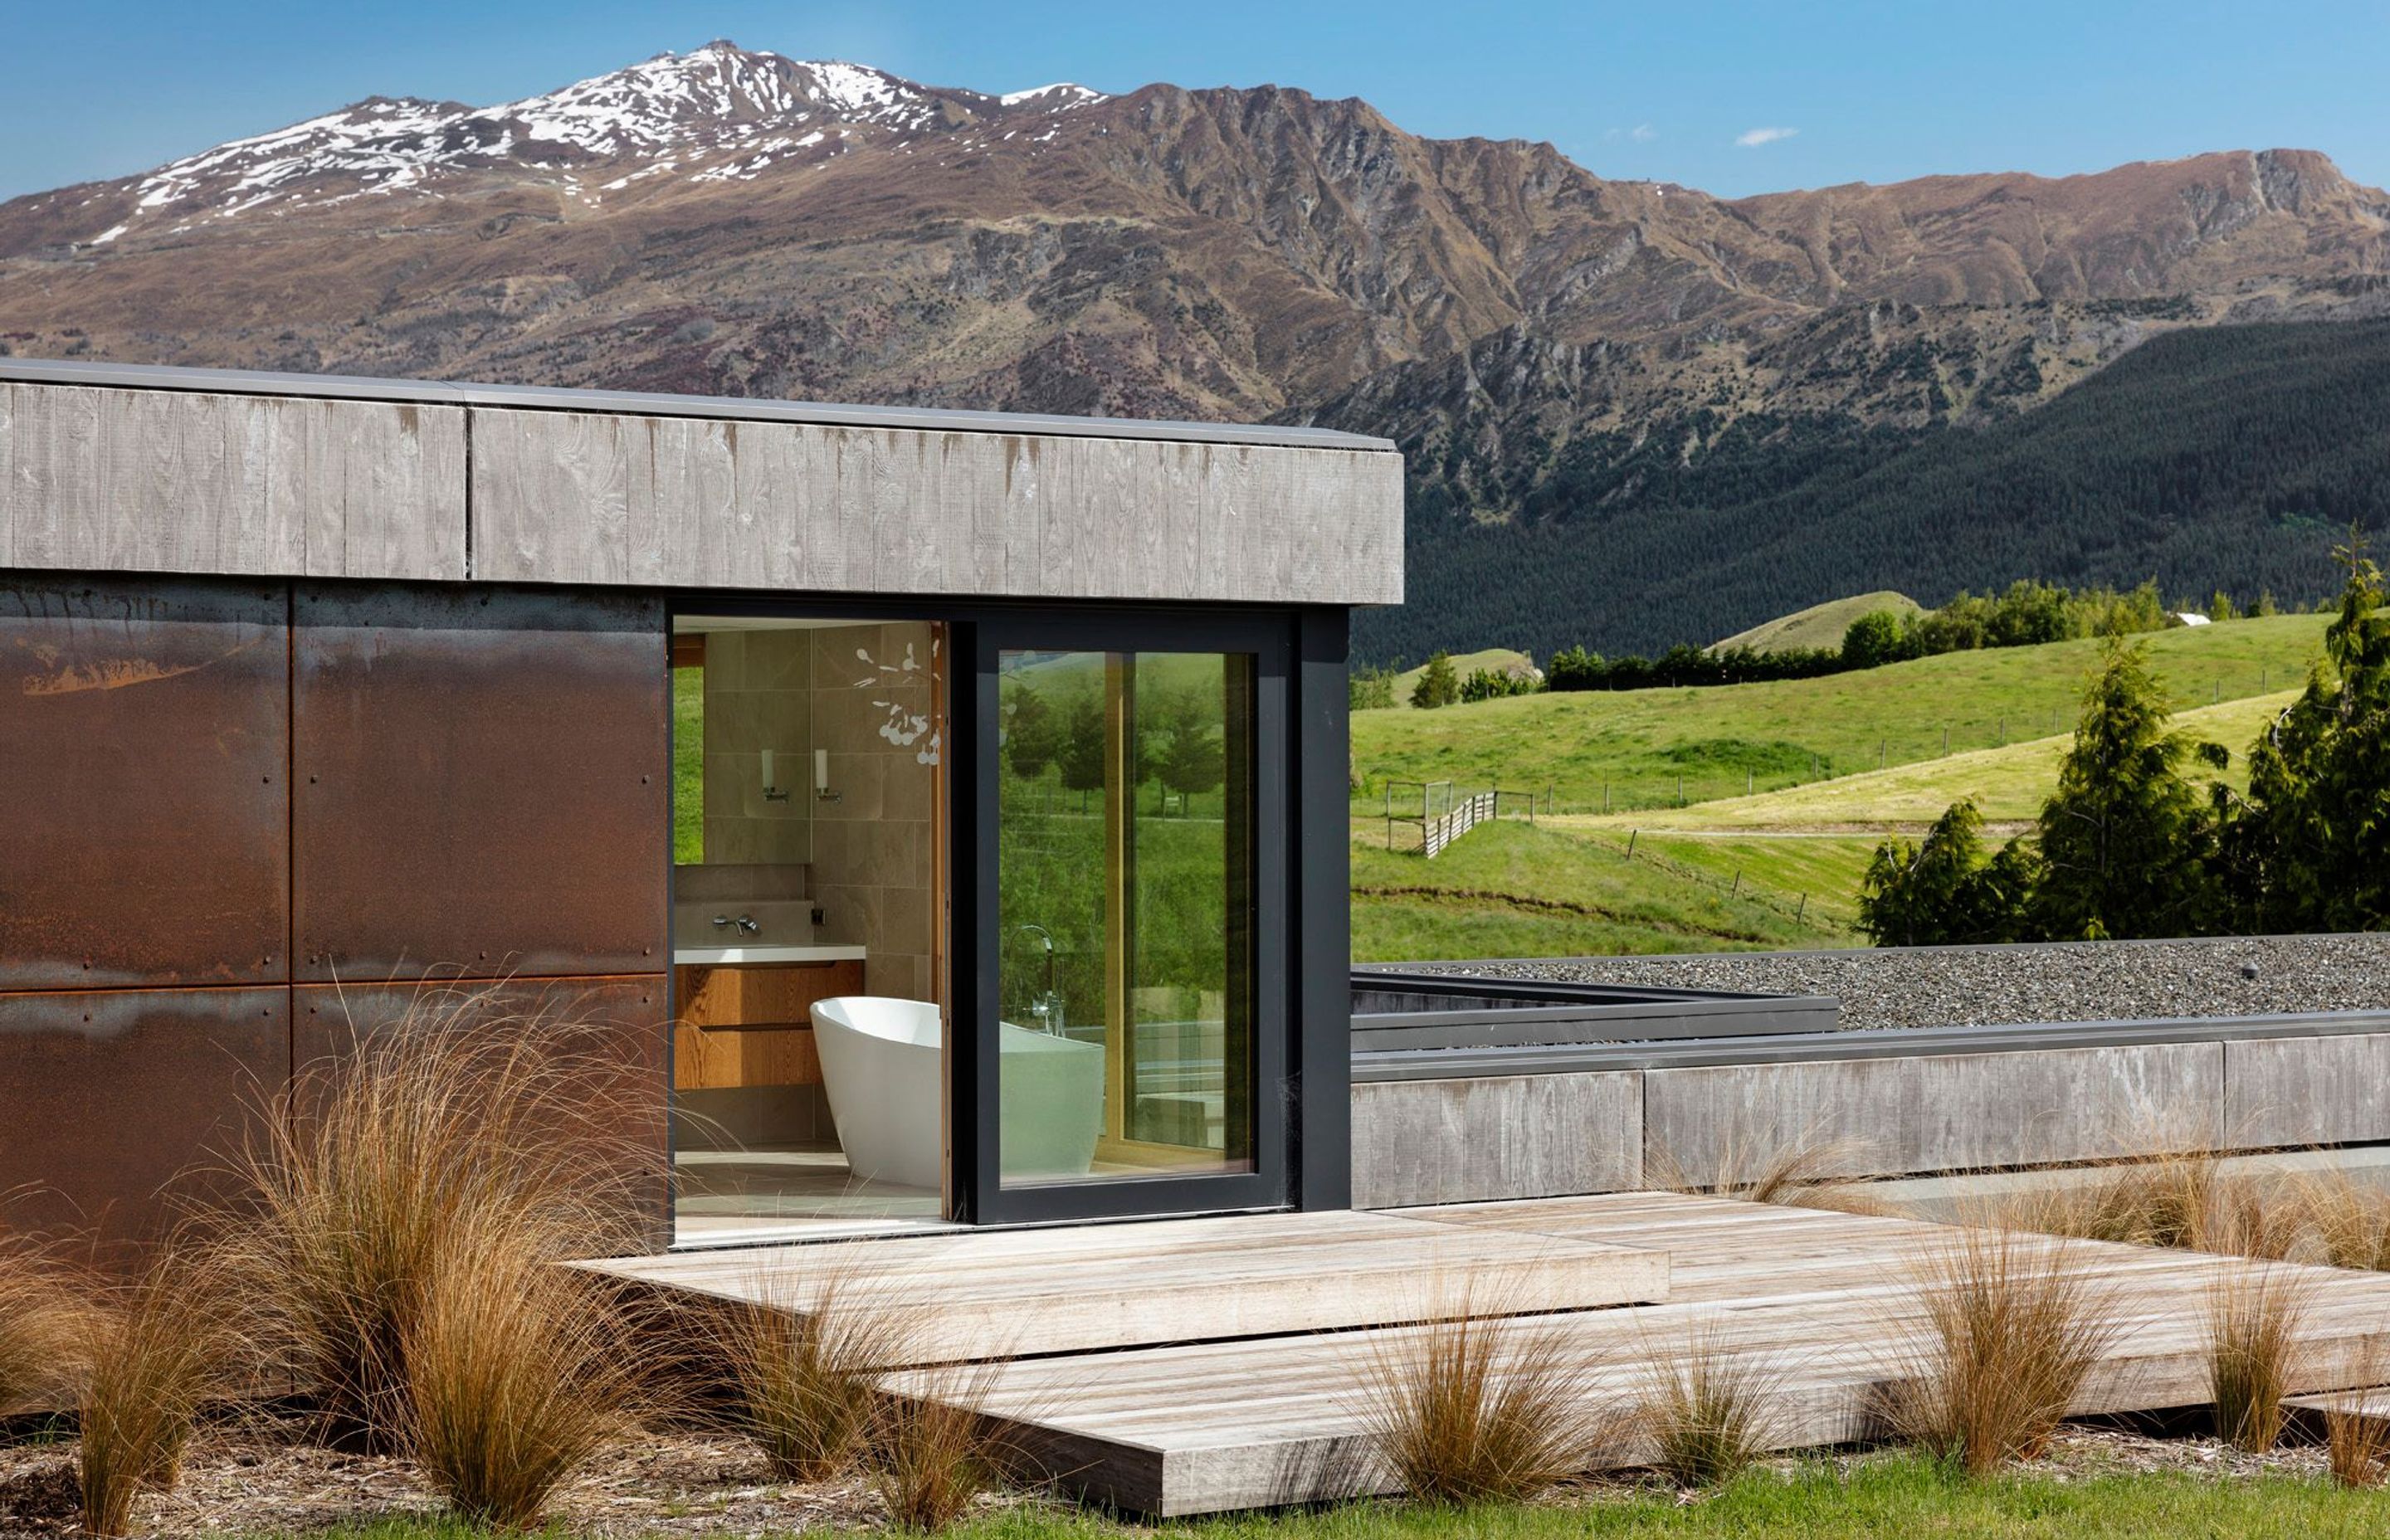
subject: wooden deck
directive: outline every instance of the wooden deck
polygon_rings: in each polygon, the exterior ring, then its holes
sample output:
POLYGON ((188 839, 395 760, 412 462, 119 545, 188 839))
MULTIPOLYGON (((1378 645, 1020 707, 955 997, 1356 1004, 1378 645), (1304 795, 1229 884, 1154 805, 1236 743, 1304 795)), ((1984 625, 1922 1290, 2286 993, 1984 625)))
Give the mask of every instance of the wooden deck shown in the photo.
MULTIPOLYGON (((1763 1357, 1775 1382, 1772 1442, 1780 1448, 1835 1444, 1868 1436, 1881 1388, 1907 1374, 1907 1332, 1917 1320, 1912 1270, 1919 1256, 1951 1232, 1921 1223, 1661 1193, 1460 1206, 1381 1216, 1469 1234, 1605 1245, 1670 1258, 1668 1303, 1552 1316, 1598 1367, 1600 1392, 1627 1402, 1646 1381, 1652 1356, 1680 1351, 1695 1331, 1715 1331, 1726 1346, 1763 1357)), ((1363 1428, 1364 1394, 1372 1357, 1418 1326, 1364 1331, 1132 1348, 1013 1362, 970 1382, 970 1395, 1067 1486, 1132 1511, 1166 1516, 1295 1503, 1385 1489, 1363 1428)), ((2204 1335, 2208 1294, 2218 1279, 2253 1264, 2179 1252, 2080 1242, 2044 1241, 2072 1252, 2109 1292, 2126 1329, 2075 1408, 2082 1413, 2201 1405, 2207 1400, 2204 1335)), ((2363 1382, 2362 1350, 2390 1338, 2390 1277, 2307 1268, 2309 1350, 2294 1389, 2309 1392, 2363 1382)), ((1079 1297, 1067 1266, 1040 1273, 1047 1305, 1066 1313, 1079 1297)), ((919 1374, 892 1376, 891 1388, 948 1394, 955 1381, 919 1374)), ((1611 1457, 1633 1464, 1640 1452, 1623 1444, 1611 1457)))
POLYGON ((617 1277, 702 1294, 765 1301, 805 1313, 833 1289, 842 1307, 900 1311, 910 1361, 921 1363, 1094 1352, 1169 1343, 1335 1331, 1423 1320, 1451 1310, 1461 1279, 1480 1307, 1523 1313, 1577 1310, 1668 1298, 1666 1255, 1599 1239, 1446 1224, 1385 1213, 1356 1212, 1238 1215, 1044 1229, 959 1230, 933 1235, 681 1252, 584 1264, 617 1277))

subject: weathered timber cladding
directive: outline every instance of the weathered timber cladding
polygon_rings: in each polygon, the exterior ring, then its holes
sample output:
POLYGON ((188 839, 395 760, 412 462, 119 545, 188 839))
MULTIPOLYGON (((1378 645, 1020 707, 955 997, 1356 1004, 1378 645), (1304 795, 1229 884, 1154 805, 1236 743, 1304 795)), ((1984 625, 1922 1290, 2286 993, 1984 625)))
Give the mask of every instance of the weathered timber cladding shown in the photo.
POLYGON ((662 971, 668 964, 665 882, 669 784, 666 642, 662 600, 637 595, 392 585, 300 585, 293 608, 294 977, 302 982, 380 982, 430 975, 540 977, 662 971))
POLYGON ((465 409, 418 404, 0 383, 0 568, 420 579, 465 578, 465 409))
POLYGON ((2390 1139, 2390 1033, 2354 1033, 2340 1035, 2237 1041, 2226 1045, 2229 1083, 2228 1131, 2231 1146, 2249 1149, 2375 1142, 2390 1139))
POLYGON ((289 1058, 302 1092, 322 1084, 324 1073, 366 1041, 402 1022, 419 1030, 445 1030, 479 1034, 498 1053, 520 1051, 529 1043, 573 1080, 556 1136, 572 1144, 587 1174, 578 1195, 590 1207, 593 1227, 583 1242, 591 1251, 661 1249, 670 1243, 667 1085, 668 992, 665 975, 489 982, 458 984, 301 985, 292 991, 289 1058))
POLYGON ((1393 455, 1283 446, 863 428, 474 408, 472 470, 476 577, 506 581, 853 592, 1354 604, 1400 602, 1401 458, 1393 455))
POLYGON ((1645 1072, 1646 1171, 1669 1171, 1701 1185, 1751 1174, 1748 1168, 1797 1149, 1819 1150, 1819 1167, 1837 1175, 1927 1172, 2107 1159, 2127 1154, 2217 1149, 2223 1133, 2224 1044, 2183 1043, 2062 1050, 1655 1070, 1645 1072))
POLYGON ((0 990, 155 987, 255 982, 288 978, 288 587, 278 583, 19 576, 0 583, 0 805, 6 809, 0 844, 0 990))
POLYGON ((1625 1190, 1639 1187, 1643 1181, 1642 1073, 1626 1072, 1357 1083, 1353 1089, 1353 1200, 1356 1207, 1374 1208, 1625 1190))
POLYGON ((288 1065, 289 991, 276 987, 0 994, 0 1227, 88 1229, 109 1244, 149 1239, 171 1214, 176 1197, 189 1197, 242 1136, 244 1121, 283 1088, 288 1065))

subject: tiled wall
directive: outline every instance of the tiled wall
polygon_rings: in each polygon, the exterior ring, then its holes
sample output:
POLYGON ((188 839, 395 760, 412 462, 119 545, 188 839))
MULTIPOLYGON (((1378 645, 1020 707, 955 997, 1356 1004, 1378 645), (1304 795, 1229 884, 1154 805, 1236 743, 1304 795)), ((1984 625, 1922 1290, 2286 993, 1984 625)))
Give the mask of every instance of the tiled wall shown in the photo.
POLYGON ((859 941, 867 948, 867 990, 876 995, 929 1000, 936 995, 932 940, 937 920, 932 901, 936 764, 944 744, 944 724, 934 712, 933 675, 944 667, 937 627, 926 622, 855 625, 814 631, 812 721, 815 746, 829 750, 830 787, 838 798, 814 802, 813 867, 815 901, 823 908, 829 939, 859 941))
POLYGON ((723 630, 707 635, 704 670, 704 855, 707 866, 799 866, 812 859, 813 632, 799 630, 723 630), (790 793, 786 801, 766 801, 761 776, 760 751, 774 751, 777 789, 790 793))

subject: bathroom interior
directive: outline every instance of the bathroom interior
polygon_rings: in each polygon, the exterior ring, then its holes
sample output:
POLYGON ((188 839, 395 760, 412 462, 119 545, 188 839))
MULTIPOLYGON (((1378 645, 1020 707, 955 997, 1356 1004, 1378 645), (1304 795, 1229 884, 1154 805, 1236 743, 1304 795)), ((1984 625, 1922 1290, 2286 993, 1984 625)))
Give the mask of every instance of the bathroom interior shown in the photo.
MULTIPOLYGON (((956 857, 946 827, 948 628, 939 622, 680 615, 674 623, 674 1152, 679 1245, 932 1228, 947 1220, 944 1044, 956 993, 944 950, 956 857)), ((1251 1170, 1253 824, 1250 660, 1238 655, 1020 650, 1000 653, 996 746, 998 914, 988 918, 997 975, 1000 1180, 1009 1187, 1251 1170)))

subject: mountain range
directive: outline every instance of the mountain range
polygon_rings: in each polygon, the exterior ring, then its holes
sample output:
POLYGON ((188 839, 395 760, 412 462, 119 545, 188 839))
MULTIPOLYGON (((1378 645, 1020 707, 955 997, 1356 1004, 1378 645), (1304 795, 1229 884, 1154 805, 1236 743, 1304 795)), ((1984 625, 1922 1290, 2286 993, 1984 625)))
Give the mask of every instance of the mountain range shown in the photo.
MULTIPOLYGON (((2373 516, 2360 476, 2278 474, 2258 507, 2232 484, 2175 486, 2134 469, 2093 489, 2066 542, 1995 538, 1950 492, 1977 455, 2074 455, 2045 468, 2079 492, 2086 430, 2033 433, 2034 419, 2154 341, 2217 327, 2299 336, 2196 372, 2207 406, 2311 389, 2338 345, 2390 314, 2390 200, 2310 150, 2229 151, 2056 179, 1997 173, 1725 199, 1670 184, 1600 179, 1544 143, 1413 136, 1366 104, 1278 88, 1101 92, 1068 83, 1002 95, 922 85, 859 64, 794 60, 719 42, 497 107, 381 96, 137 173, 0 203, 0 344, 17 354, 1128 416, 1300 420, 1392 435, 1410 457, 1411 603, 1363 622, 1364 651, 1581 641, 1613 650, 1707 638, 1845 591, 1996 584, 2015 576, 2210 586, 2327 584, 2321 527, 2373 516), (1830 546, 1829 559, 1754 559, 1786 540, 1830 546)), ((2272 411, 2286 426, 2241 446, 2270 466, 2300 454, 2302 412, 2272 411)), ((2390 382, 2366 363, 2332 371, 2332 399, 2390 397, 2390 382)))

